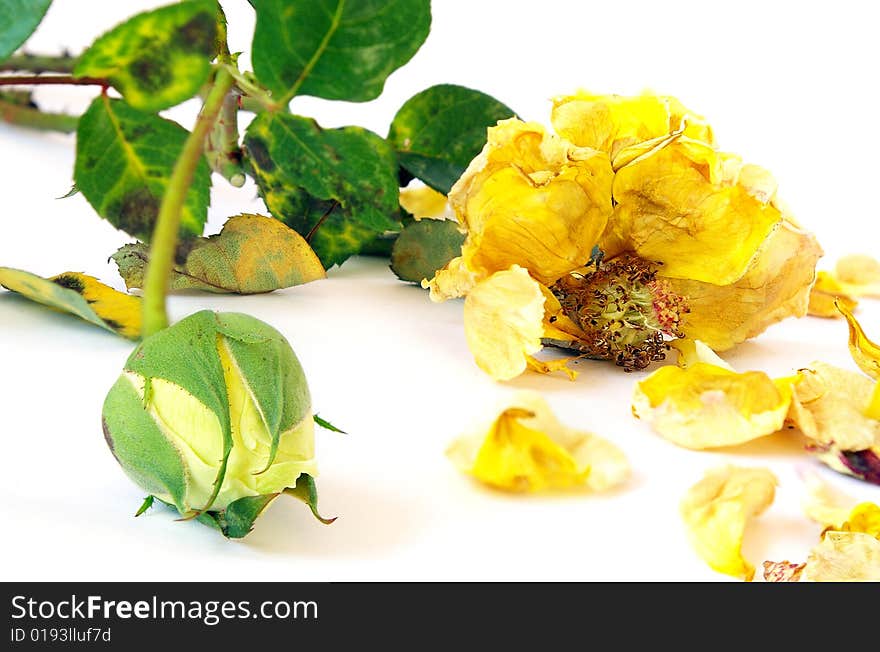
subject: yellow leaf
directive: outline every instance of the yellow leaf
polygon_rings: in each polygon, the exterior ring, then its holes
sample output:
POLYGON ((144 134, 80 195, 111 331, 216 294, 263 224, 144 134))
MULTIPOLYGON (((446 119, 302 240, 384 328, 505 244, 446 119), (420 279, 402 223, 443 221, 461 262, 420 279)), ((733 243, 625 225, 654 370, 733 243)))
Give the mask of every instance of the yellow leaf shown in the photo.
POLYGON ((24 271, 0 266, 0 285, 31 300, 57 310, 75 315, 91 323, 130 339, 139 339, 141 330, 141 300, 137 297, 122 293, 85 274, 68 272, 46 279, 24 271))
POLYGON ((742 557, 741 550, 745 531, 750 519, 763 513, 774 501, 777 478, 768 469, 727 466, 707 472, 703 479, 690 488, 681 503, 680 510, 688 531, 689 538, 697 553, 716 571, 746 580, 751 581, 754 575, 754 566, 742 557))
MULTIPOLYGON (((175 265, 171 275, 171 290, 197 289, 211 292, 247 294, 264 293, 325 278, 326 273, 317 256, 306 241, 295 231, 276 219, 259 215, 244 214, 228 218, 220 234, 194 240, 184 263, 175 265)), ((149 261, 149 250, 144 244, 126 245, 113 255, 128 288, 142 288, 145 269, 149 261)))

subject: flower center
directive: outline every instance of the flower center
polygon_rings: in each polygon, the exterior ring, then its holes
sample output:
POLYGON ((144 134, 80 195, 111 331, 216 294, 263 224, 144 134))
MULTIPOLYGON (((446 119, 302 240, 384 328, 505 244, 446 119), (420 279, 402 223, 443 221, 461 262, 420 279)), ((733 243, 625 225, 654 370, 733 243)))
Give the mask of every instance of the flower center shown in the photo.
POLYGON ((612 360, 627 371, 646 368, 652 361, 663 360, 669 348, 664 336, 680 337, 679 324, 682 315, 688 312, 684 298, 674 293, 666 281, 658 278, 655 264, 630 254, 623 254, 607 262, 597 261, 595 271, 568 275, 559 280, 551 289, 561 304, 564 312, 584 333, 585 337, 570 345, 594 358, 612 360))

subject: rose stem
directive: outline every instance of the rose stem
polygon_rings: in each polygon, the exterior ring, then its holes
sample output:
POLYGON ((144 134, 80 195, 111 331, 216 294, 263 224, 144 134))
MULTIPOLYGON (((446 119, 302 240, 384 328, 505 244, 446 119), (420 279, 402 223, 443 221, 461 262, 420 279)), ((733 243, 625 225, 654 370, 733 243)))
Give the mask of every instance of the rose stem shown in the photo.
POLYGON ((168 186, 161 203, 151 243, 150 261, 147 266, 144 287, 143 318, 143 336, 147 337, 167 327, 166 297, 177 244, 182 208, 204 150, 206 139, 213 127, 225 99, 233 84, 234 80, 224 66, 217 66, 213 86, 207 96, 192 132, 188 137, 173 170, 168 186))

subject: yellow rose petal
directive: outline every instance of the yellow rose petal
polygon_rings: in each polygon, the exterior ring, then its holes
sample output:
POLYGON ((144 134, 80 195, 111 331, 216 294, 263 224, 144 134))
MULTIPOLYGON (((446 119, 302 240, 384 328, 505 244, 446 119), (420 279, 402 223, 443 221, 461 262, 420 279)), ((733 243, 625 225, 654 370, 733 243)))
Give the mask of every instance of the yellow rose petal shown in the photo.
POLYGON ((810 292, 808 310, 808 315, 826 318, 841 318, 841 313, 837 307, 836 302, 850 312, 854 310, 858 304, 857 300, 848 295, 832 274, 826 271, 819 271, 816 276, 816 280, 810 292))
POLYGON ((842 369, 817 361, 800 371, 801 380, 796 384, 789 419, 819 448, 831 448, 835 451, 859 451, 876 447, 880 450, 880 421, 869 417, 865 413, 875 390, 875 382, 859 373, 842 369))
POLYGON ((834 489, 831 485, 827 483, 815 472, 801 474, 807 488, 807 496, 804 502, 804 511, 809 518, 827 528, 839 530, 849 518, 856 500, 834 489))
POLYGON ((417 220, 424 219, 438 219, 443 218, 449 209, 447 197, 441 193, 427 186, 401 188, 399 195, 399 204, 417 220))
POLYGON ((539 284, 521 267, 514 265, 508 270, 495 273, 468 293, 464 307, 464 325, 468 345, 479 367, 496 380, 507 380, 518 376, 526 369, 529 356, 542 348, 541 338, 544 331, 544 295, 539 284))
POLYGON ((716 571, 750 581, 754 575, 754 566, 742 557, 741 549, 745 531, 750 519, 763 513, 774 500, 777 480, 773 473, 766 469, 729 466, 710 471, 688 491, 681 504, 680 510, 686 525, 690 541, 699 555, 716 571))
POLYGON ((860 369, 876 380, 880 378, 880 347, 866 336, 860 324, 851 311, 843 302, 837 301, 835 305, 837 309, 846 319, 849 331, 848 348, 853 359, 860 369))
POLYGON ((835 267, 835 278, 852 297, 869 296, 876 297, 880 296, 880 261, 871 256, 860 254, 854 254, 840 258, 835 267))
POLYGON ((447 455, 460 470, 493 487, 514 492, 532 492, 549 489, 567 489, 581 486, 594 490, 604 490, 622 483, 629 475, 629 466, 623 453, 611 443, 595 435, 566 427, 557 420, 546 401, 534 392, 522 392, 517 394, 487 429, 483 427, 456 440, 447 451, 447 455))
POLYGON ((859 532, 868 534, 880 540, 880 506, 874 503, 866 502, 858 504, 853 508, 845 522, 840 529, 844 531, 859 532))
POLYGON ((735 283, 745 275, 768 237, 783 221, 781 211, 767 198, 756 196, 751 187, 738 182, 737 176, 742 165, 734 156, 720 153, 707 144, 682 137, 638 158, 618 171, 614 179, 613 192, 617 204, 612 220, 619 223, 633 250, 641 257, 663 263, 662 276, 669 278, 687 279, 720 285, 735 283))
POLYGON ((703 117, 691 111, 675 98, 646 92, 639 96, 595 95, 582 90, 573 95, 554 98, 551 118, 552 124, 559 135, 579 146, 592 148, 607 152, 613 158, 623 148, 664 135, 685 125, 685 135, 711 144, 713 140, 712 131, 703 117))
POLYGON ((788 413, 792 395, 790 378, 776 382, 762 372, 737 373, 711 364, 698 362, 685 369, 673 366, 662 367, 635 386, 632 406, 634 415, 649 422, 660 435, 678 445, 693 449, 702 449, 736 445, 773 433, 781 429, 788 413))
POLYGON ((548 132, 539 124, 509 119, 488 130, 488 142, 450 191, 449 200, 459 220, 467 228, 468 236, 462 248, 464 267, 481 277, 509 268, 513 264, 521 265, 542 283, 548 284, 585 264, 604 229, 611 212, 611 186, 613 174, 607 154, 591 149, 575 147, 548 132))
MULTIPOLYGON (((761 333, 770 325, 788 317, 800 317, 806 314, 810 289, 815 277, 815 265, 822 251, 813 235, 799 228, 787 219, 775 229, 761 246, 758 254, 742 278, 731 284, 722 286, 690 279, 666 279, 674 292, 687 298, 689 312, 683 316, 680 330, 689 337, 701 340, 716 351, 726 350, 743 341, 761 333)), ((661 268, 660 275, 666 274, 661 268)))
POLYGON ((677 362, 678 366, 685 369, 699 362, 707 363, 730 371, 736 371, 728 363, 721 358, 707 345, 702 341, 689 338, 679 338, 669 342, 670 346, 678 351, 678 356, 677 362))
POLYGON ((423 288, 430 289, 430 299, 435 302, 440 302, 467 295, 485 275, 479 275, 467 268, 462 257, 455 257, 445 267, 437 271, 432 279, 423 279, 421 284, 423 288))
POLYGON ((527 356, 527 368, 541 374, 549 374, 560 371, 568 375, 569 379, 573 381, 577 378, 578 372, 572 369, 568 366, 571 362, 579 359, 583 356, 573 356, 559 359, 545 360, 540 360, 531 356, 527 356))
POLYGON ((804 572, 804 578, 813 581, 841 582, 846 581, 880 581, 880 540, 868 534, 857 532, 848 532, 828 531, 824 535, 820 544, 813 548, 808 558, 804 572))

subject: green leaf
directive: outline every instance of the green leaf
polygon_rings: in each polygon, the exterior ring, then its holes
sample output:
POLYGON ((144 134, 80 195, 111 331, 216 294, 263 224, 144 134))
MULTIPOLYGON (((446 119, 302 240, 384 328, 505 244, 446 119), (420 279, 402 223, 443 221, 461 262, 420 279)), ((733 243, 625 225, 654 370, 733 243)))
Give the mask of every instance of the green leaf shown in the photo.
POLYGON ((183 510, 186 488, 186 473, 180 455, 147 411, 143 409, 141 397, 130 380, 122 374, 112 387, 104 401, 102 412, 102 422, 105 439, 112 453, 128 476, 139 486, 153 494, 172 498, 179 511, 183 510))
POLYGON ((261 194, 273 216, 283 221, 305 237, 326 267, 341 263, 380 233, 399 229, 399 212, 396 156, 386 141, 368 130, 358 127, 323 130, 314 120, 288 114, 263 113, 257 116, 248 128, 244 143, 250 167, 261 194))
POLYGON ((296 95, 309 95, 329 99, 361 102, 374 99, 380 95, 387 77, 411 58, 426 39, 431 27, 430 0, 249 0, 256 11, 257 19, 252 49, 252 62, 258 80, 285 103, 296 95))
POLYGON ((147 511, 153 506, 154 502, 154 495, 148 495, 144 500, 142 504, 135 514, 134 516, 139 517, 147 511))
POLYGON ((459 229, 459 224, 453 220, 423 219, 405 227, 396 240, 392 249, 391 260, 391 269, 401 280, 418 283, 425 279, 433 278, 437 270, 442 268, 453 258, 461 254, 461 248, 466 236, 459 229))
MULTIPOLYGON (((220 234, 191 241, 184 261, 175 263, 172 270, 170 286, 172 290, 202 290, 210 292, 248 294, 268 292, 317 280, 326 276, 323 266, 314 252, 300 235, 279 221, 269 217, 245 214, 228 218, 220 234)), ((150 251, 146 245, 139 243, 124 246, 112 255, 128 288, 142 288, 150 251)))
POLYGON ((323 523, 328 525, 334 522, 337 518, 323 518, 318 511, 318 499, 316 486, 314 480, 310 475, 304 473, 299 476, 295 487, 285 489, 284 493, 300 500, 308 505, 314 517, 323 523))
POLYGON ((343 434, 348 434, 347 432, 338 428, 328 421, 315 414, 313 417, 313 419, 317 425, 327 430, 343 434))
POLYGON ((108 79, 132 107, 148 112, 155 112, 175 105, 196 95, 207 79, 211 69, 211 62, 216 53, 217 7, 215 0, 190 0, 136 15, 98 38, 79 58, 74 69, 75 77, 92 77, 108 79))
MULTIPOLYGON (((149 241, 160 205, 175 164, 189 133, 177 123, 136 110, 121 100, 113 100, 103 95, 95 99, 80 120, 77 136, 74 175, 76 186, 99 214, 118 228, 143 241, 149 241)), ((201 235, 207 216, 211 178, 207 163, 201 159, 182 210, 180 231, 182 237, 201 235)))
POLYGON ((210 514, 223 534, 228 538, 243 538, 252 531, 255 521, 279 494, 272 494, 244 497, 230 503, 224 511, 210 514))
POLYGON ((78 273, 69 272, 46 279, 28 272, 0 266, 0 285, 33 301, 63 312, 67 312, 102 328, 131 339, 139 339, 141 329, 141 299, 118 291, 101 283, 93 277, 78 273))
POLYGON ((51 0, 0 0, 0 61, 4 60, 17 50, 35 30, 41 22, 51 3, 51 0))
POLYGON ((402 106, 393 119, 387 139, 396 147, 402 167, 434 189, 446 195, 471 161, 481 150, 486 141, 486 130, 500 120, 514 117, 514 111, 499 101, 484 93, 458 85, 444 84, 431 87, 413 96, 402 106))

